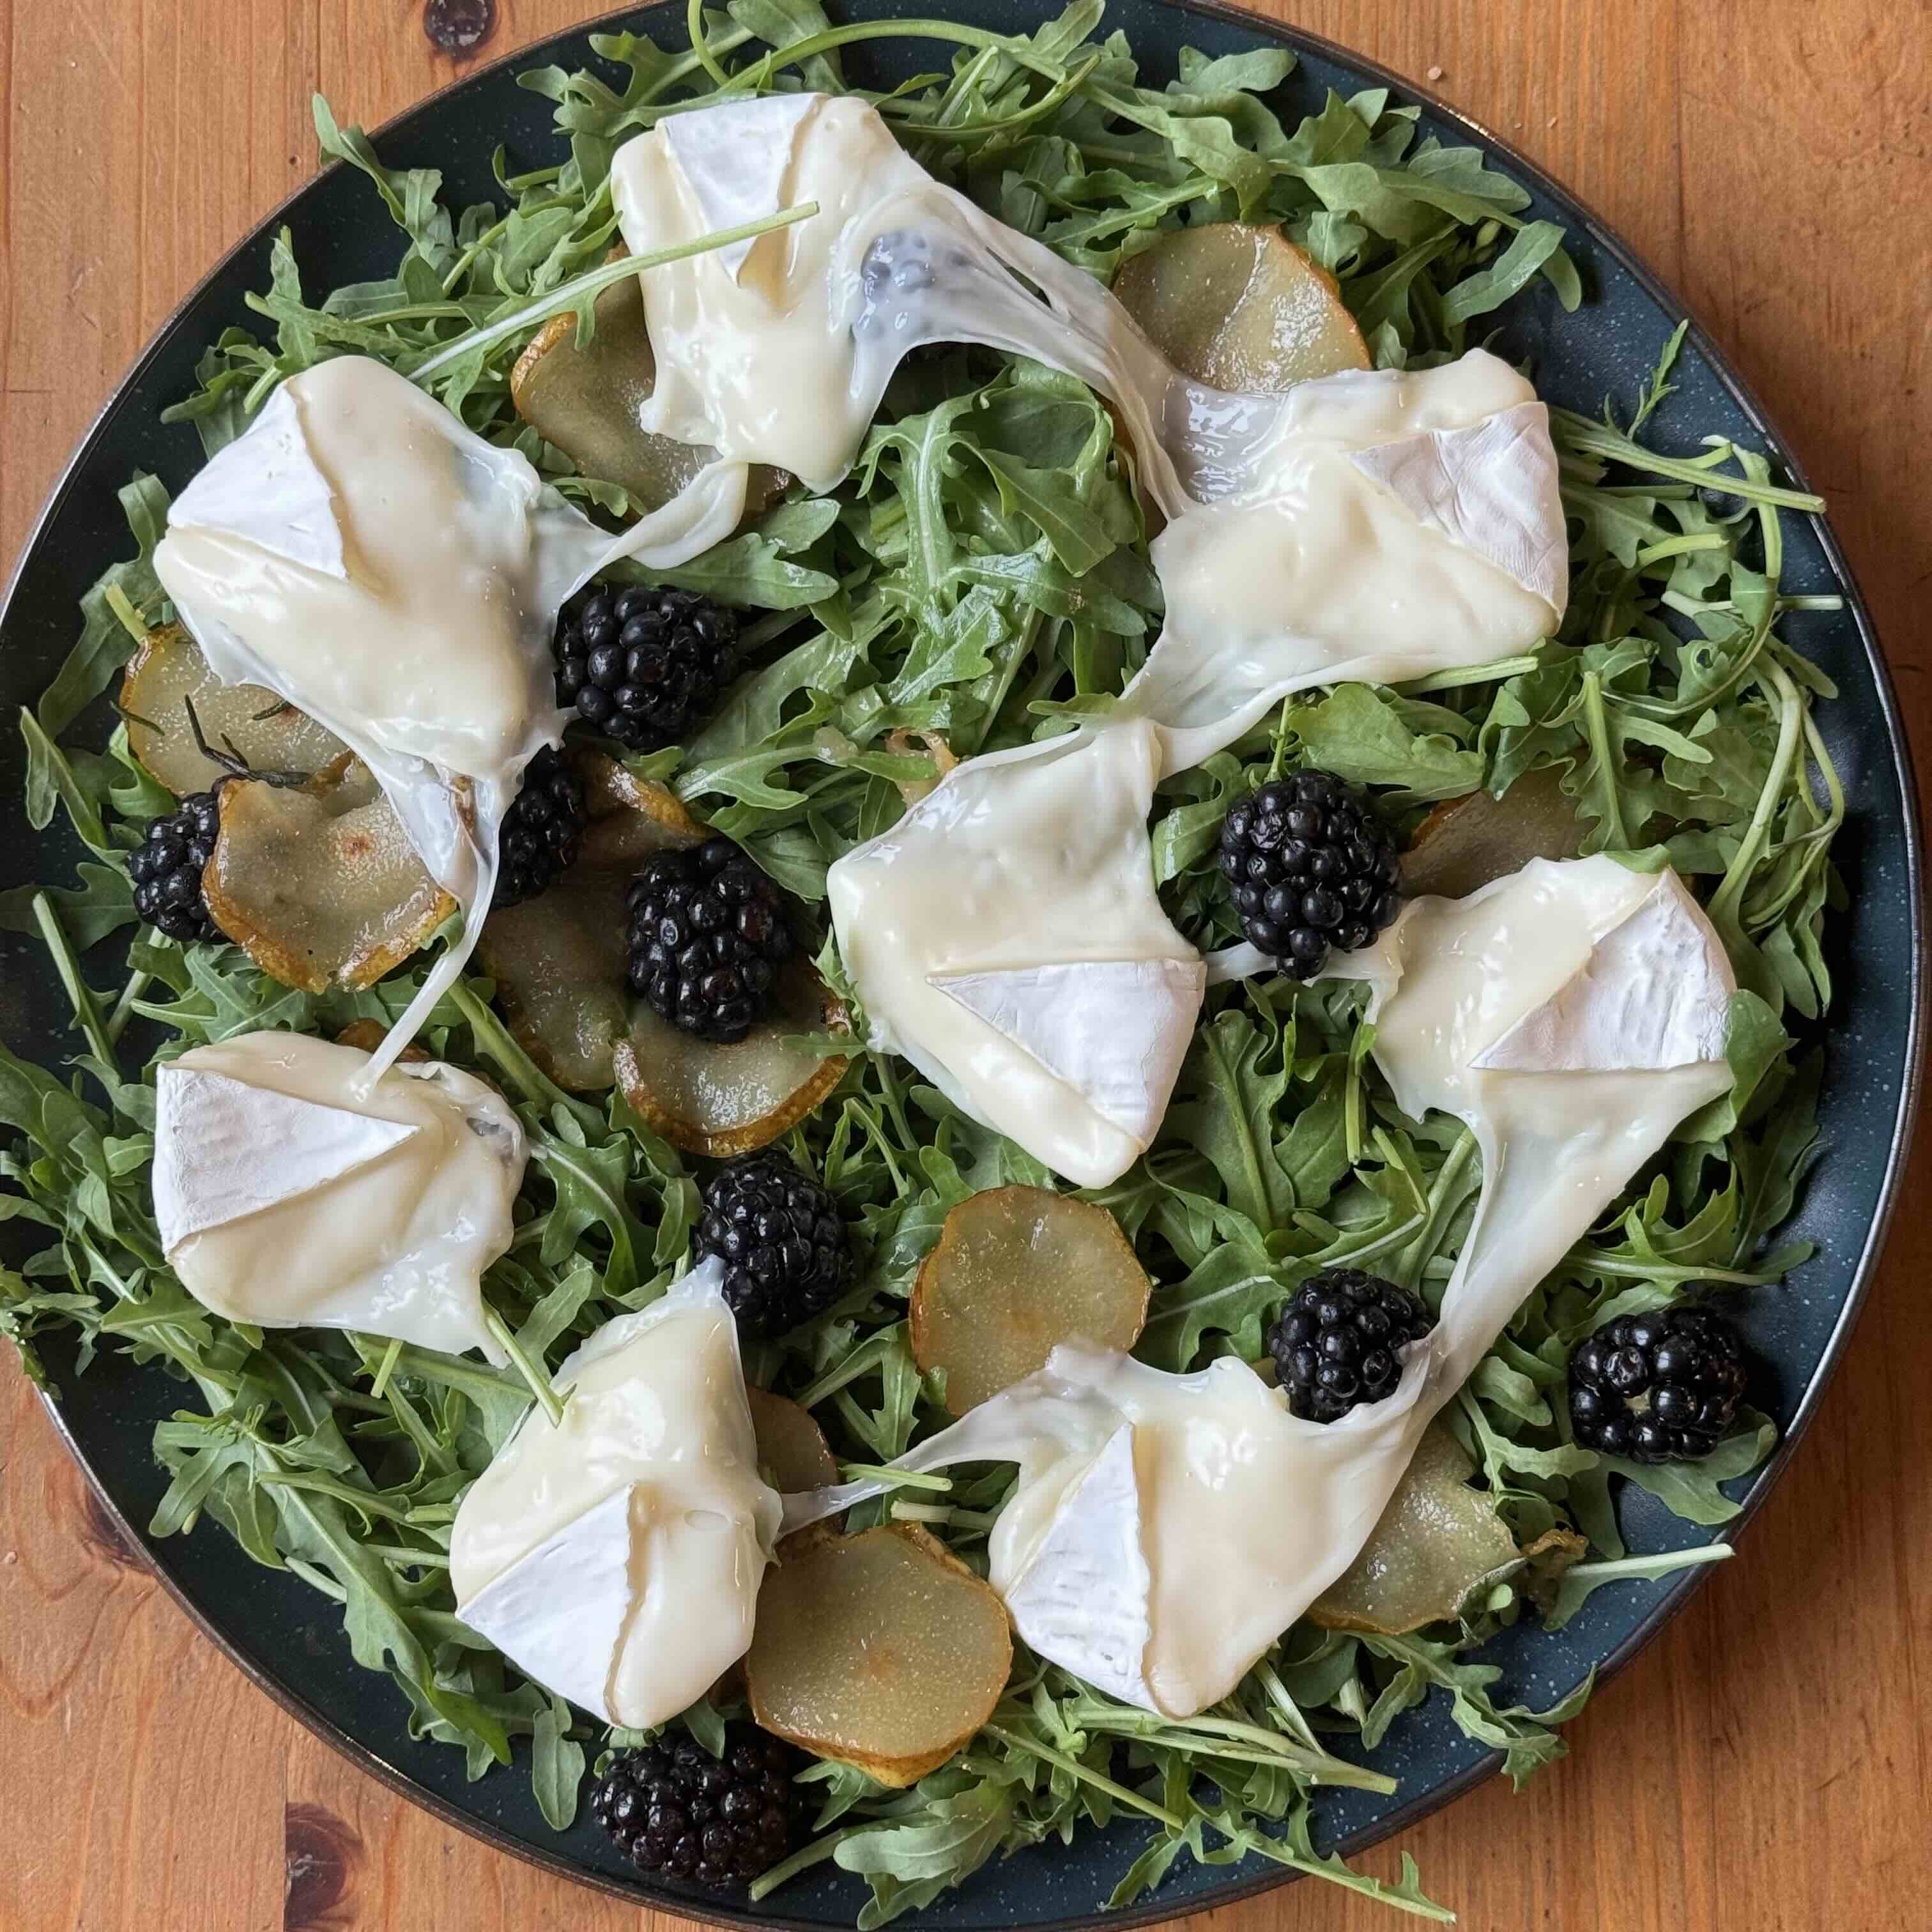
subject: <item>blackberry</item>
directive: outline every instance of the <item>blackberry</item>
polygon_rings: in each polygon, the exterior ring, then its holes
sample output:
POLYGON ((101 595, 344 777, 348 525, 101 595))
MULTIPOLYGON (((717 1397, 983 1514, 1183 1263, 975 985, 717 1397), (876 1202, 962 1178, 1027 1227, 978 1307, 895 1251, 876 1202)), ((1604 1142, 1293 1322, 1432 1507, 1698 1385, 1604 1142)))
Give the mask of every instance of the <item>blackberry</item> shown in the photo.
POLYGON ((1319 971, 1333 951, 1352 952, 1368 945, 1397 915, 1400 858, 1361 792, 1329 772, 1309 770, 1264 784, 1231 808, 1223 824, 1220 860, 1246 938, 1290 976, 1306 980, 1319 971))
POLYGON ((627 889, 629 984, 662 1017, 704 1039, 728 1043, 742 1038, 764 1011, 778 971, 796 950, 784 894, 733 842, 719 836, 697 846, 659 852, 648 860, 627 889))
POLYGON ((1710 1309, 1690 1306, 1618 1317, 1576 1344, 1569 1359, 1570 1408, 1574 1440, 1585 1448, 1646 1464, 1701 1459, 1731 1432, 1748 1376, 1742 1344, 1734 1327, 1710 1309))
POLYGON ((744 1335, 763 1337, 784 1333, 820 1312, 836 1299, 844 1282, 848 1252, 845 1230, 836 1202, 830 1192, 776 1151, 767 1150, 735 1160, 722 1169, 706 1189, 697 1244, 700 1256, 717 1256, 726 1264, 723 1292, 744 1335))
POLYGON ((650 751, 682 742, 710 717, 736 670, 736 620, 730 612, 701 595, 670 589, 631 585, 618 590, 597 585, 560 614, 554 638, 558 701, 602 732, 633 750, 650 751))
POLYGON ((727 1725, 723 1756, 716 1758, 686 1733, 617 1754, 592 1793, 592 1810, 598 1822, 638 1870, 720 1888, 747 1885, 793 1850, 802 1810, 794 1774, 806 1760, 795 1748, 748 1723, 736 1720, 727 1725))
POLYGON ((500 867, 492 904, 498 908, 514 905, 542 894, 574 860, 586 818, 584 792, 578 777, 555 749, 547 746, 538 752, 525 769, 519 794, 506 812, 500 832, 500 867))
POLYGON ((1401 1377, 1400 1347, 1426 1334, 1434 1324, 1413 1294, 1395 1284, 1359 1270, 1340 1268, 1323 1270, 1304 1282, 1268 1334, 1267 1346, 1276 1363, 1292 1413, 1323 1424, 1336 1420, 1359 1404, 1380 1401, 1394 1393, 1401 1377))
POLYGON ((148 825, 142 842, 128 857, 135 907, 140 916, 166 936, 185 944, 221 939, 224 936, 206 908, 202 890, 204 870, 212 856, 220 826, 218 791, 212 790, 184 796, 175 812, 155 819, 148 825))

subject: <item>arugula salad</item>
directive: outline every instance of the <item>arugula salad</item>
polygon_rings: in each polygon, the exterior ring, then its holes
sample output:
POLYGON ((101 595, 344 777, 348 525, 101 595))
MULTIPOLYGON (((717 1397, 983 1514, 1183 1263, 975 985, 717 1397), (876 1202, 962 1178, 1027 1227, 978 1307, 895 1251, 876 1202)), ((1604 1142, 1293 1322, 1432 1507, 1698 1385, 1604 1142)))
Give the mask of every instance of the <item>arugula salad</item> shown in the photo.
POLYGON ((835 25, 814 0, 692 1, 686 46, 595 35, 596 68, 528 70, 568 153, 459 209, 316 102, 318 137, 400 233, 393 275, 319 290, 290 236, 167 419, 194 425, 209 467, 122 491, 131 541, 83 599, 79 640, 21 728, 32 825, 65 819, 87 850, 75 877, 0 896, 0 925, 44 943, 74 1009, 55 1070, 0 1052, 0 1314, 28 1373, 54 1330, 172 1378, 156 1536, 206 1519, 340 1606, 347 1645, 474 1778, 526 1775, 556 1832, 589 1810, 641 1870, 765 1896, 827 1860, 869 1886, 862 1928, 923 1907, 994 1859, 1105 1827, 1124 1846, 1112 1906, 1154 1892, 1176 1862, 1273 1862, 1444 1922, 1410 1859, 1382 1881, 1322 1850, 1322 1787, 1396 1788, 1361 1760, 1433 1693, 1520 1784, 1556 1757, 1589 1682, 1544 1710, 1505 1702, 1485 1643, 1524 1618, 1560 1628, 1595 1590, 1730 1554, 1627 1550, 1614 1502, 1625 1483, 1714 1532, 1773 1444, 1723 1292, 1777 1282, 1810 1250, 1777 1238, 1814 1151, 1841 789, 1813 716, 1831 684, 1792 644, 1781 522, 1822 508, 1732 441, 1652 448, 1682 329, 1643 390, 1589 418, 1545 406, 1484 342, 1532 283, 1582 310, 1579 271, 1521 187, 1380 88, 1284 118, 1292 54, 1195 55, 1156 86, 1094 0, 1013 36, 934 19, 835 25), (1248 1472, 1204 1489, 1158 1445, 1210 1428, 1248 1472), (873 40, 913 41, 931 70, 885 93, 848 80, 873 40), (1256 1644, 1189 1620, 1226 1558, 1230 1624, 1255 1605, 1256 1644), (855 1690, 850 1660, 877 1636, 895 1658, 855 1690))

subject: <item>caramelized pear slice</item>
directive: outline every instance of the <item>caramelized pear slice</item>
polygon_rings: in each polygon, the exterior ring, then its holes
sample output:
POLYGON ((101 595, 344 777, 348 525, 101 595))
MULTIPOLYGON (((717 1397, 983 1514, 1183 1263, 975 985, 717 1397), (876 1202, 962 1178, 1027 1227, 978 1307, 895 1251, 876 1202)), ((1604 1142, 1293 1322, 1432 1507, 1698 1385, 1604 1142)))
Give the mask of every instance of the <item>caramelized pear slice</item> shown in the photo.
POLYGON ((215 676, 190 635, 178 623, 151 632, 124 673, 119 702, 127 720, 130 748, 153 778, 182 797, 208 788, 226 770, 203 754, 196 742, 190 704, 210 746, 232 751, 253 770, 322 772, 346 754, 340 741, 314 720, 260 686, 224 684, 215 676))
MULTIPOLYGON (((655 364, 639 284, 632 277, 605 289, 595 301, 596 326, 590 345, 580 350, 576 344, 577 317, 574 311, 553 317, 527 346, 512 372, 512 395, 518 413, 546 439, 572 458, 585 476, 622 484, 640 512, 655 510, 680 493, 717 453, 711 448, 686 444, 644 430, 639 417, 655 386, 655 364)), ((783 472, 754 465, 748 476, 746 514, 754 515, 782 494, 790 480, 783 472)))
POLYGON ((366 766, 346 755, 308 785, 285 789, 260 780, 232 781, 221 788, 220 833, 204 876, 204 898, 222 930, 275 980, 305 991, 320 993, 332 983, 359 988, 373 984, 420 949, 456 908, 454 900, 430 878, 409 841, 401 822, 366 766))
POLYGON ((1398 1636, 1455 1616, 1483 1580, 1517 1562, 1519 1554, 1513 1535, 1497 1513, 1492 1494, 1468 1486, 1473 1466, 1448 1429, 1438 1421, 1427 1430, 1406 1474, 1354 1564, 1312 1605, 1310 1620, 1329 1628, 1398 1636))
POLYGON ((640 780, 601 754, 581 754, 572 761, 584 787, 588 821, 577 861, 560 880, 534 901, 491 912, 478 944, 478 964, 496 981, 498 998, 513 1035, 543 1071, 567 1089, 594 1091, 613 1084, 613 1051, 628 1028, 625 893, 632 878, 652 852, 701 842, 705 831, 664 785, 640 780))
POLYGON ((652 1128, 683 1151, 722 1159, 763 1147, 795 1125, 824 1101, 840 1081, 848 1061, 788 1044, 788 1036, 847 1029, 846 1011, 806 959, 796 958, 778 974, 771 1012, 741 1040, 726 1046, 704 1040, 663 1019, 641 1001, 632 1004, 628 1037, 617 1042, 614 1056, 616 1081, 631 1106, 652 1128))
POLYGON ((796 1493, 837 1483, 838 1466, 820 1428, 809 1412, 796 1402, 754 1386, 746 1390, 757 1444, 758 1465, 768 1480, 782 1493, 796 1493))
POLYGON ((1340 299, 1334 279, 1275 229, 1238 223, 1218 223, 1173 231, 1121 266, 1112 290, 1136 321, 1177 367, 1197 381, 1228 391, 1276 394, 1310 379, 1372 366, 1360 330, 1340 299))
POLYGON ((1513 874, 1533 858, 1567 859, 1581 852, 1586 831, 1570 800, 1562 791, 1560 770, 1550 766, 1524 774, 1499 800, 1482 790, 1441 802, 1423 820, 1402 860, 1402 894, 1462 897, 1493 880, 1513 874))
POLYGON ((759 1725, 820 1756, 852 1765, 887 1787, 904 1788, 946 1762, 981 1729, 999 1702, 1012 1668, 1012 1644, 1005 1610, 992 1590, 915 1526, 895 1526, 824 1540, 782 1556, 764 1576, 746 1672, 752 1712, 759 1725))
POLYGON ((961 1415, 1043 1365, 1054 1346, 1076 1337, 1125 1352, 1138 1340, 1146 1319, 1151 1283, 1112 1214, 1095 1204, 1030 1186, 1010 1185, 974 1194, 948 1213, 939 1242, 920 1267, 910 1304, 910 1346, 922 1372, 944 1370, 948 1408, 961 1415))
POLYGON ((566 1088, 594 1091, 618 1083, 640 1118, 683 1150, 721 1157, 764 1146, 800 1120, 836 1086, 847 1063, 785 1046, 788 1036, 844 1028, 846 1013, 807 961, 795 960, 780 976, 772 1013, 740 1042, 728 1046, 701 1040, 664 1022, 628 992, 626 889, 651 852, 700 842, 707 834, 668 790, 593 753, 578 758, 589 818, 578 860, 562 879, 536 901, 492 913, 478 942, 479 963, 494 979, 512 1033, 543 1070, 566 1088))

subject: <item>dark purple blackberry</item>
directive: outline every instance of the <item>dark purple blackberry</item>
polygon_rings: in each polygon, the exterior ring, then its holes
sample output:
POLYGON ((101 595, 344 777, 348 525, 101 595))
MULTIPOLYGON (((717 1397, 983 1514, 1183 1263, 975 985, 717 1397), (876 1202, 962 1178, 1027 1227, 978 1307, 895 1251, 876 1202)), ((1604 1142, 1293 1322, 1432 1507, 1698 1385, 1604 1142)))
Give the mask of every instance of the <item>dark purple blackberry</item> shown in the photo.
POLYGON ((167 937, 184 944, 219 940, 224 937, 208 910, 202 893, 203 872, 212 854, 220 825, 218 792, 210 790, 184 797, 176 812, 150 822, 142 843, 128 856, 136 909, 141 918, 167 937))
POLYGON ((1220 860, 1246 938, 1291 977, 1306 980, 1319 971, 1333 951, 1352 952, 1369 944, 1397 915, 1400 857, 1361 792, 1331 773, 1309 770, 1264 784, 1231 809, 1222 825, 1220 860))
POLYGON ((1359 1270, 1338 1268, 1322 1270, 1304 1282, 1269 1331, 1266 1341, 1294 1414, 1322 1424, 1335 1420, 1358 1405, 1382 1400, 1394 1392, 1401 1376, 1400 1348, 1426 1335, 1434 1323, 1413 1294, 1395 1284, 1359 1270))
POLYGON ((1574 1440, 1583 1448, 1646 1464, 1700 1459, 1707 1455, 1732 1431, 1748 1375, 1743 1346, 1736 1330, 1720 1315, 1695 1306, 1618 1317, 1576 1345, 1569 1360, 1570 1408, 1574 1440))
POLYGON ((500 867, 492 903, 497 907, 512 906, 542 894, 574 860, 586 818, 583 788, 575 774, 555 749, 545 746, 531 760, 523 774, 521 789, 504 816, 500 833, 500 867))
POLYGON ((796 950, 784 895, 737 845, 721 836, 695 847, 662 851, 648 860, 628 888, 629 984, 662 1017, 703 1038, 725 1043, 742 1039, 764 1011, 778 972, 796 950))
POLYGON ((709 718, 736 670, 736 620, 731 613, 702 595, 670 589, 633 585, 616 589, 599 585, 574 602, 560 616, 554 640, 558 700, 598 730, 632 750, 651 751, 682 742, 709 718))
POLYGON ((734 1161, 721 1170, 704 1191, 704 1214, 696 1238, 699 1255, 718 1256, 726 1265, 723 1292, 744 1335, 760 1337, 785 1333, 830 1306, 843 1286, 848 1252, 846 1232, 833 1196, 782 1155, 769 1150, 734 1161))
POLYGON ((802 1795, 793 1778, 806 1760, 795 1748, 747 1722, 728 1724, 723 1757, 714 1758, 692 1736, 682 1732, 617 1755, 592 1793, 592 1810, 598 1822, 638 1869, 721 1889, 747 1885, 792 1851, 803 1815, 802 1795))

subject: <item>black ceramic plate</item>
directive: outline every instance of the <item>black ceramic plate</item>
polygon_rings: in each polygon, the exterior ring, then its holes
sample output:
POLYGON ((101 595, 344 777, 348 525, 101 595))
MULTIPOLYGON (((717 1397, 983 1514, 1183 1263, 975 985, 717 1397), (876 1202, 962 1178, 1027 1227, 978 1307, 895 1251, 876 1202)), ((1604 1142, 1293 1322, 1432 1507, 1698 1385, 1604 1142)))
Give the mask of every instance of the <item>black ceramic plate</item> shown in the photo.
MULTIPOLYGON (((1852 885, 1852 911, 1834 926, 1838 994, 1822 1112, 1828 1152, 1809 1183, 1793 1232, 1817 1244, 1816 1258, 1746 1310, 1784 1442, 1742 1497, 1747 1516, 1777 1478, 1844 1345, 1892 1213, 1916 1099, 1922 974, 1919 842, 1907 752, 1890 680, 1844 557, 1828 527, 1787 518, 1787 581, 1796 591, 1842 592, 1844 614, 1794 619, 1793 635, 1844 694, 1817 714, 1852 808, 1835 854, 1852 885)), ((176 1402, 171 1383, 109 1352, 81 1378, 56 1341, 45 1352, 64 1394, 54 1416, 109 1507, 190 1615, 272 1696, 365 1768, 452 1822, 556 1871, 650 1902, 745 1924, 850 1926, 864 1897, 860 1881, 822 1867, 754 1914, 639 1883, 585 1815, 562 1839, 544 1826, 520 1770, 466 1784, 459 1753, 410 1741, 395 1687, 352 1663, 336 1610, 295 1578, 257 1568, 216 1525, 159 1544, 140 1534, 165 1486, 148 1450, 152 1426, 176 1402)), ((80 592, 127 542, 114 491, 136 466, 182 486, 200 460, 193 430, 160 426, 160 408, 190 391, 200 348, 226 325, 248 322, 243 293, 264 284, 271 233, 287 224, 310 284, 326 287, 391 272, 398 242, 362 178, 337 167, 298 194, 226 259, 167 322, 95 424, 53 494, 0 614, 0 704, 35 699, 70 643, 80 592)), ((1543 285, 1508 309, 1502 352, 1528 362, 1546 398, 1586 412, 1636 389, 1683 310, 1588 211, 1531 166, 1444 108, 1424 105, 1424 130, 1484 147, 1534 195, 1534 213, 1564 224, 1592 298, 1566 317, 1543 285)), ((582 30, 480 72, 394 122, 376 140, 388 163, 439 166, 456 205, 490 196, 491 151, 502 141, 519 168, 556 159, 548 104, 514 83, 519 66, 592 61, 582 30)), ((922 1916, 934 1928, 1066 1927, 1090 1921, 1144 1838, 1132 1822, 991 1868, 922 1916)), ((1491 1646, 1509 1689, 1542 1708, 1583 1678, 1627 1663, 1696 1586, 1700 1570, 1601 1592, 1556 1636, 1526 1622, 1491 1646)), ((1485 1776, 1494 1760, 1455 1730, 1439 1696, 1401 1720, 1371 1762, 1401 1780, 1396 1797, 1342 1792, 1321 1802, 1318 1834, 1324 1849, 1358 1847, 1410 1822, 1485 1776)), ((1413 87, 1331 46, 1242 16, 1150 0, 1115 0, 1109 15, 1158 80, 1187 44, 1214 55, 1285 41, 1302 56, 1287 90, 1298 110, 1318 105, 1324 88, 1413 87)), ((1717 430, 1777 453, 1780 440, 1708 338, 1693 328, 1674 395, 1653 426, 1664 446, 1717 430)), ((30 941, 0 934, 0 1030, 14 1049, 54 1062, 71 1048, 68 1007, 44 955, 30 941)), ((0 747, 0 885, 65 875, 79 849, 33 837, 20 818, 21 751, 10 731, 0 747)), ((1280 1882, 1280 1868, 1256 1862, 1211 1870, 1184 1862, 1155 1899, 1106 1922, 1123 1926, 1204 1908, 1280 1882)), ((1624 1497, 1625 1535, 1646 1551, 1702 1539, 1640 1492, 1624 1497)), ((883 42, 852 50, 850 73, 872 83, 931 68, 931 46, 883 42)), ((996 28, 1035 16, 1010 0, 948 0, 942 12, 996 28)), ((626 17, 664 42, 682 39, 682 4, 626 17)), ((890 16, 890 0, 847 0, 844 16, 890 16)))

